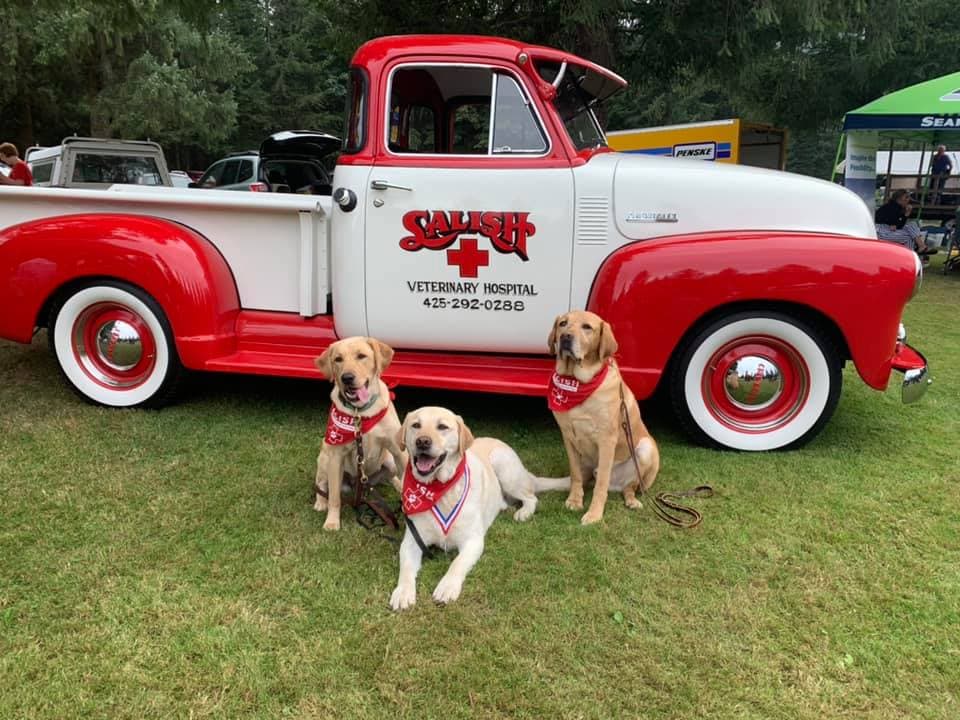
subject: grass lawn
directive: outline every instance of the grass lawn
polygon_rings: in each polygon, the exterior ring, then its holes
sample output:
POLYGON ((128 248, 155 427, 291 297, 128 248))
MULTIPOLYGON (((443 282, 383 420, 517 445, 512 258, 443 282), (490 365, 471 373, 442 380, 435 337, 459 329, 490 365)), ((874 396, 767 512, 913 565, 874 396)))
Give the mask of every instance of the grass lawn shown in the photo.
MULTIPOLYGON (((901 406, 897 379, 885 394, 869 390, 848 366, 838 412, 819 438, 801 451, 764 454, 718 452, 691 446, 662 411, 648 410, 646 419, 661 444, 663 466, 655 490, 712 483, 717 497, 696 501, 706 520, 694 531, 673 530, 646 509, 632 513, 612 494, 603 524, 584 529, 559 494, 546 494, 533 520, 519 525, 503 513, 488 533, 486 553, 467 580, 460 600, 448 607, 433 606, 429 595, 451 558, 424 563, 415 609, 396 616, 386 606, 398 574, 395 547, 357 526, 346 509, 341 533, 325 533, 309 502, 314 463, 326 415, 327 384, 204 375, 179 405, 159 411, 113 411, 84 404, 60 383, 42 334, 28 347, 0 340, 0 718, 500 718, 948 718, 960 716, 960 378, 960 276, 941 276, 939 255, 905 318, 911 340, 931 361, 935 383, 921 404, 901 406)), ((477 435, 494 434, 514 445, 530 468, 541 475, 567 474, 560 435, 543 401, 399 389, 400 413, 424 404, 445 404, 462 414, 477 435)))

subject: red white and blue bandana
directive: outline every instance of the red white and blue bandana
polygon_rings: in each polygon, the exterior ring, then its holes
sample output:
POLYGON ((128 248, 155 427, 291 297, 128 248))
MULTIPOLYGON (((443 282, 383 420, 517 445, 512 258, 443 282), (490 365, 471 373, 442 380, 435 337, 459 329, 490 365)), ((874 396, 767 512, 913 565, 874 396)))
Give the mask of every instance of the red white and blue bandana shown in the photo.
MULTIPOLYGON (((354 416, 341 412, 335 405, 331 403, 326 432, 324 440, 329 445, 341 445, 356 441, 356 428, 354 416)), ((389 404, 380 412, 373 416, 361 418, 361 434, 368 434, 385 416, 389 408, 389 404)))
POLYGON ((604 381, 609 370, 610 364, 606 362, 601 371, 597 373, 593 379, 587 382, 582 382, 573 376, 561 375, 555 372, 552 376, 548 389, 548 407, 553 411, 566 412, 583 403, 604 381))
POLYGON ((470 473, 465 454, 452 477, 446 482, 421 483, 414 476, 411 465, 407 466, 403 479, 402 496, 402 507, 404 514, 411 515, 430 511, 445 535, 448 533, 464 505, 471 486, 470 473), (446 515, 436 506, 439 500, 453 487, 457 484, 461 477, 465 480, 462 494, 453 507, 446 515))

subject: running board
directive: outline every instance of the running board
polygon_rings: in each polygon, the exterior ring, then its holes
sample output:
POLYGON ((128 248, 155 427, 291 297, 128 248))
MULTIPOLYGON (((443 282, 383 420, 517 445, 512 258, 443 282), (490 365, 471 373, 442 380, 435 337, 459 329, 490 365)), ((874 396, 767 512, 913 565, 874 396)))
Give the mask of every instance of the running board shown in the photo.
MULTIPOLYGON (((445 354, 398 351, 383 378, 391 387, 399 385, 534 396, 545 395, 554 364, 553 358, 499 356, 470 354, 445 354)), ((204 368, 211 371, 317 379, 323 379, 313 362, 319 352, 302 348, 281 353, 262 350, 241 350, 229 355, 208 360, 204 368)))

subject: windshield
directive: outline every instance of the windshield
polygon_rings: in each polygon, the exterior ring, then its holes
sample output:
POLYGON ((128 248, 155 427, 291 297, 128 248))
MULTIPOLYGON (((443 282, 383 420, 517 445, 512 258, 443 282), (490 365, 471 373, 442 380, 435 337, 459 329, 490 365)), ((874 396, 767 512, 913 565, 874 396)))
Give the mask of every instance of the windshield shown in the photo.
MULTIPOLYGON (((586 68, 569 63, 564 69, 554 101, 555 106, 573 143, 577 150, 583 150, 606 146, 606 140, 592 108, 599 101, 598 97, 587 89, 592 79, 586 68)), ((541 77, 550 83, 554 83, 561 67, 555 63, 544 63, 538 67, 541 77)))

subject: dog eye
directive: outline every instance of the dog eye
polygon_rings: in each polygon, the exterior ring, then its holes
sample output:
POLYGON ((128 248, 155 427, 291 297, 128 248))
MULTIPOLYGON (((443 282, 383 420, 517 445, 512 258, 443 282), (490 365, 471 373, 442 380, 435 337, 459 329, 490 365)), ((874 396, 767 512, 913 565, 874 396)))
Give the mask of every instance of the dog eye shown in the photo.
POLYGON ((593 331, 593 327, 588 324, 584 323, 581 328, 586 331, 593 331))
POLYGON ((343 361, 343 357, 341 356, 337 356, 334 358, 334 362, 337 363, 342 363, 343 361))
POLYGON ((558 324, 559 327, 566 327, 567 323, 567 322, 565 319, 558 324))
POLYGON ((413 429, 417 429, 417 430, 421 428, 421 423, 418 421, 414 422, 411 426, 413 429))
POLYGON ((437 429, 441 431, 445 431, 449 429, 449 428, 450 427, 443 423, 439 423, 437 427, 437 429))
POLYGON ((355 356, 357 360, 363 360, 367 358, 367 355, 363 353, 359 353, 355 356))

